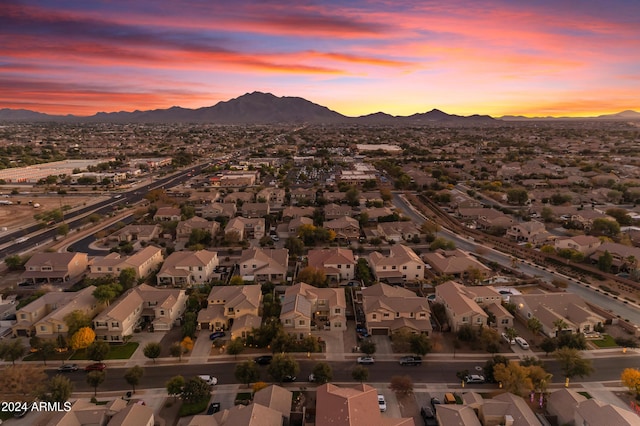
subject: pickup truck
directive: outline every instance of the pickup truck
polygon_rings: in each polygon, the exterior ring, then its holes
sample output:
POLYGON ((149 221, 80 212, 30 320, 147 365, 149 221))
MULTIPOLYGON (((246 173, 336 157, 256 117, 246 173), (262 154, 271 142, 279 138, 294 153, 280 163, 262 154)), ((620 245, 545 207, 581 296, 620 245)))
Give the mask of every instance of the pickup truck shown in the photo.
POLYGON ((413 365, 418 366, 416 365, 421 365, 422 361, 422 358, 418 356, 405 356, 399 359, 400 366, 401 365, 413 365))

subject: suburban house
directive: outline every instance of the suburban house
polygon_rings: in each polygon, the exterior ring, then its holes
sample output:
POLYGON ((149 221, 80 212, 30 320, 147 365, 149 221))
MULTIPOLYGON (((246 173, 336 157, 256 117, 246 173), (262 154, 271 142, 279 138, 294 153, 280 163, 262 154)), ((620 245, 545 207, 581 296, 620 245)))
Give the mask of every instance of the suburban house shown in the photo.
POLYGON ((430 335, 432 331, 430 319, 430 308, 426 298, 417 296, 414 292, 400 287, 394 287, 383 283, 379 283, 362 290, 363 305, 368 333, 374 335, 390 335, 395 331, 406 330, 415 333, 430 335))
POLYGON ((328 249, 313 249, 308 251, 308 266, 323 270, 327 278, 331 282, 338 282, 346 280, 353 280, 355 277, 356 262, 352 250, 340 248, 332 248, 328 249))
POLYGON ((153 218, 155 222, 156 221, 166 222, 167 221, 181 221, 181 212, 180 208, 174 207, 159 207, 156 212, 153 218))
POLYGON ((122 242, 127 242, 144 241, 148 242, 159 236, 161 230, 160 225, 154 224, 152 225, 127 225, 115 232, 111 234, 107 237, 108 240, 122 242))
POLYGON ((324 206, 324 212, 326 220, 331 220, 336 219, 342 217, 349 217, 353 215, 353 210, 351 206, 331 203, 324 206))
POLYGON ((263 249, 257 247, 243 250, 238 263, 239 271, 239 275, 246 281, 264 282, 268 281, 275 282, 285 282, 288 270, 288 260, 289 258, 287 249, 263 249))
POLYGON ((595 252, 602 243, 600 239, 594 236, 582 235, 577 235, 577 236, 562 238, 557 238, 554 242, 554 246, 556 250, 569 249, 577 251, 588 257, 595 252))
POLYGON ((535 245, 536 244, 542 243, 548 240, 550 236, 542 222, 532 220, 532 221, 513 224, 507 230, 506 237, 516 241, 517 242, 527 242, 535 245))
POLYGON ((377 222, 380 218, 393 215, 393 211, 388 207, 373 207, 371 208, 365 208, 361 210, 361 216, 366 215, 368 222, 377 222))
POLYGON ((448 404, 441 404, 435 411, 436 418, 439 425, 450 425, 473 426, 482 426, 482 424, 478 418, 475 411, 468 405, 448 404))
POLYGON ((51 338, 61 334, 66 335, 69 329, 63 317, 77 310, 82 312, 91 318, 102 308, 96 298, 92 295, 96 287, 90 286, 76 292, 49 292, 16 311, 16 322, 12 327, 13 336, 25 336, 29 337, 34 335, 45 338, 51 338))
POLYGON ((299 188, 295 188, 290 190, 290 200, 293 205, 297 205, 307 203, 311 203, 315 202, 316 198, 317 191, 314 189, 299 188))
POLYGON ((630 426, 638 424, 638 415, 633 412, 615 405, 606 403, 595 398, 588 399, 583 395, 572 389, 561 389, 550 393, 547 406, 548 412, 552 415, 557 416, 558 424, 575 426, 590 425, 605 425, 630 426))
POLYGON ((97 405, 86 399, 80 399, 76 400, 68 411, 62 410, 54 412, 46 424, 52 426, 72 426, 89 425, 112 426, 152 426, 156 424, 153 409, 143 404, 130 404, 122 398, 117 398, 108 402, 104 405, 97 405))
POLYGON ((288 235, 296 236, 298 233, 300 227, 304 225, 313 225, 313 219, 309 217, 304 216, 302 217, 298 217, 291 220, 287 226, 287 231, 288 235))
POLYGON ((354 240, 358 239, 360 235, 360 230, 359 223, 355 218, 349 217, 344 216, 337 219, 325 221, 323 225, 324 228, 335 232, 337 240, 354 240))
POLYGON ((170 285, 176 287, 189 287, 195 284, 201 284, 207 282, 211 279, 215 269, 219 265, 219 260, 216 252, 205 250, 193 251, 179 251, 171 253, 164 262, 157 275, 157 281, 158 285, 170 285))
POLYGON ((270 205, 265 202, 248 202, 243 204, 241 208, 241 213, 242 217, 249 218, 262 218, 270 213, 270 205))
POLYGON ((474 270, 478 272, 477 276, 473 277, 479 281, 485 279, 491 274, 492 270, 465 251, 459 249, 449 250, 440 250, 433 252, 425 253, 422 257, 425 262, 431 266, 432 271, 438 275, 448 275, 457 278, 465 278, 472 277, 471 271, 474 270))
POLYGON ((154 330, 163 331, 170 330, 173 326, 185 312, 186 304, 188 297, 183 289, 160 289, 142 284, 127 291, 108 307, 93 319, 93 327, 96 334, 96 340, 102 340, 110 342, 123 342, 125 337, 133 334, 135 328, 143 322, 151 323, 154 330))
POLYGON ((536 318, 542 323, 542 331, 546 336, 554 337, 561 333, 581 333, 592 332, 596 326, 604 324, 605 318, 591 311, 584 300, 575 293, 546 293, 511 295, 510 300, 516 307, 516 314, 526 322, 529 318, 536 318), (558 331, 558 325, 562 320, 563 328, 558 331))
MULTIPOLYGON (((469 325, 475 327, 488 326, 489 315, 486 313, 475 299, 474 295, 467 292, 467 290, 471 289, 453 281, 449 281, 435 287, 436 301, 443 304, 445 308, 450 330, 456 333, 462 325, 469 325)), ((501 295, 496 290, 497 300, 493 303, 501 303, 501 295)))
POLYGON ((82 276, 86 271, 89 263, 87 253, 56 252, 54 253, 45 252, 47 253, 34 253, 25 264, 25 272, 21 275, 21 279, 25 282, 37 284, 44 283, 61 283, 73 280, 82 276))
POLYGON ((316 388, 316 411, 315 426, 358 426, 367 425, 372 426, 376 425, 393 426, 415 426, 414 418, 397 418, 383 417, 380 411, 378 403, 378 392, 376 388, 366 384, 361 384, 350 387, 339 387, 328 382, 316 388))
POLYGON ((634 268, 637 268, 640 261, 640 248, 625 245, 611 242, 600 245, 590 257, 591 261, 595 263, 598 262, 598 259, 607 252, 612 256, 612 269, 614 272, 618 272, 622 270, 630 270, 634 268))
POLYGON ((236 233, 240 241, 248 239, 259 239, 265 236, 265 218, 253 218, 235 217, 230 220, 225 228, 225 237, 228 237, 232 233, 236 233))
POLYGON ((334 331, 345 331, 347 326, 346 315, 346 302, 344 290, 335 288, 317 288, 304 283, 298 283, 286 289, 280 315, 280 319, 284 327, 284 331, 297 338, 301 339, 307 336, 311 331, 327 329, 334 331))
POLYGON ((220 411, 211 415, 206 415, 202 414, 193 416, 187 426, 278 426, 289 425, 289 419, 291 415, 291 408, 293 396, 292 392, 276 385, 271 385, 255 393, 252 403, 246 406, 242 404, 236 405, 231 408, 220 411))
POLYGON ((157 269, 163 260, 162 249, 151 245, 144 248, 135 254, 130 256, 124 257, 117 253, 109 253, 107 256, 94 258, 90 266, 90 274, 93 276, 102 276, 111 275, 118 277, 120 273, 123 269, 130 268, 134 269, 137 278, 144 278, 157 269))
POLYGON ((395 222, 382 222, 377 225, 377 231, 380 236, 385 238, 388 241, 402 242, 403 241, 411 241, 412 239, 420 237, 420 231, 413 222, 407 221, 397 221, 395 222))
POLYGON ((306 207, 288 206, 283 210, 283 214, 282 216, 283 220, 299 218, 300 217, 313 217, 316 208, 310 207, 306 207))
POLYGON ((184 242, 188 241, 193 230, 201 230, 209 233, 213 237, 217 234, 220 228, 220 224, 216 221, 212 221, 196 216, 192 217, 192 218, 179 222, 176 228, 176 240, 184 242))
POLYGON ((264 202, 268 203, 271 208, 281 208, 285 200, 286 191, 282 188, 265 188, 257 193, 257 198, 258 202, 264 202))
POLYGON ((199 329, 214 330, 229 330, 232 338, 238 337, 246 338, 253 328, 258 328, 261 324, 260 308, 262 300, 261 285, 244 285, 242 286, 214 286, 207 299, 207 307, 198 313, 197 323, 199 329))
MULTIPOLYGON (((478 394, 481 404, 478 410, 478 416, 482 425, 486 426, 511 424, 513 426, 542 426, 541 422, 530 407, 525 399, 512 393, 507 392, 494 396, 489 399, 484 399, 478 394)), ((469 404, 470 408, 476 409, 475 404, 469 404)))
POLYGON ((390 252, 389 256, 385 256, 378 252, 372 252, 369 256, 369 264, 375 276, 376 280, 390 284, 416 281, 424 278, 425 264, 411 248, 401 244, 396 244, 390 247, 390 252))
POLYGON ((219 203, 215 202, 217 203, 212 203, 203 205, 198 208, 196 208, 196 212, 206 219, 215 219, 221 217, 226 217, 230 218, 235 216, 237 212, 237 207, 235 203, 219 203))

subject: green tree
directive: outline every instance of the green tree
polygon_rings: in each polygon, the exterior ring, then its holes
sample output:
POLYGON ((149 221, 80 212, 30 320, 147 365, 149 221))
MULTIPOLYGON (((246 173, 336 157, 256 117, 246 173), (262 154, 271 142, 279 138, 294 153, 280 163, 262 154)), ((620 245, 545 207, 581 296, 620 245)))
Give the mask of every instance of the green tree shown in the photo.
POLYGON ((108 306, 113 299, 115 299, 122 291, 122 287, 116 283, 110 284, 102 285, 96 288, 92 294, 100 303, 104 303, 108 306))
POLYGON ((566 387, 569 383, 569 380, 575 377, 584 377, 590 375, 594 370, 591 364, 591 361, 583 358, 582 354, 576 349, 566 347, 555 350, 554 356, 559 363, 561 371, 562 371, 566 379, 566 387))
POLYGON ((353 380, 361 382, 361 383, 367 381, 369 377, 369 370, 365 367, 361 365, 357 365, 352 371, 352 376, 353 380))
POLYGON ((136 272, 134 268, 123 268, 119 274, 118 281, 122 289, 120 292, 124 290, 128 290, 134 286, 137 280, 136 272))
POLYGON ((165 386, 167 390, 168 395, 176 397, 181 394, 184 388, 185 384, 185 380, 183 376, 180 375, 172 377, 169 381, 166 382, 165 386))
POLYGON ((298 272, 296 279, 297 282, 302 282, 306 283, 315 287, 327 287, 327 278, 325 273, 322 268, 316 268, 311 266, 307 266, 298 272))
POLYGON ((7 267, 10 271, 15 271, 24 270, 24 265, 26 262, 26 257, 24 260, 21 256, 17 255, 13 255, 5 258, 4 262, 7 267))
POLYGON ((244 281, 243 278, 239 275, 236 275, 232 276, 229 282, 229 285, 233 286, 237 286, 244 285, 244 281))
POLYGON ((527 202, 528 198, 528 192, 524 189, 515 188, 507 190, 507 200, 510 204, 514 204, 522 206, 527 202))
POLYGON ((180 342, 175 342, 170 346, 169 350, 171 356, 175 357, 179 357, 180 362, 181 361, 182 355, 186 353, 185 349, 183 347, 180 342))
POLYGON ((560 335, 562 332, 564 330, 569 326, 567 322, 563 319, 561 318, 557 318, 553 323, 554 328, 555 326, 556 332, 556 336, 560 335))
POLYGON ((161 352, 161 347, 159 343, 157 342, 148 342, 143 349, 143 353, 146 358, 152 359, 154 363, 156 359, 160 356, 161 352))
POLYGON ((431 342, 427 335, 423 334, 412 334, 409 340, 410 344, 411 352, 417 355, 423 356, 431 352, 432 348, 431 342))
POLYGON ((238 337, 237 337, 233 339, 227 344, 226 352, 227 350, 227 354, 232 355, 237 359, 237 355, 241 353, 245 350, 245 346, 242 338, 238 337))
POLYGON ((55 375, 46 382, 45 387, 39 396, 42 401, 64 403, 70 398, 73 390, 73 384, 69 378, 61 375, 55 375))
POLYGON ((288 237, 285 242, 285 246, 289 251, 289 256, 299 256, 303 254, 304 250, 304 242, 300 238, 294 237, 288 237))
POLYGON ((42 360, 44 365, 47 365, 47 360, 51 359, 52 356, 56 353, 55 348, 56 350, 56 342, 52 339, 42 339, 42 340, 38 349, 37 356, 42 360))
POLYGON ((510 361, 505 357, 501 355, 494 355, 491 359, 487 360, 483 369, 485 378, 488 382, 492 382, 496 381, 494 376, 495 366, 499 364, 508 365, 510 361))
POLYGON ((270 376, 277 382, 281 384, 283 380, 286 376, 295 376, 300 372, 299 366, 297 362, 291 355, 282 353, 280 354, 275 354, 267 370, 270 376))
POLYGON ((591 231, 590 231, 592 235, 614 237, 620 233, 620 226, 618 222, 602 218, 597 218, 593 220, 591 231))
POLYGON ((546 355, 553 352, 558 348, 556 339, 549 337, 547 337, 543 339, 543 340, 540 344, 540 348, 544 351, 546 355))
POLYGON ((610 272, 613 261, 613 257, 609 251, 605 249, 605 251, 598 259, 598 267, 601 271, 606 272, 610 272))
POLYGON ((366 259, 362 257, 360 257, 357 262, 356 267, 355 275, 356 279, 361 280, 365 286, 369 286, 373 281, 370 268, 366 259))
POLYGON ((66 223, 62 223, 57 227, 56 231, 58 235, 65 237, 67 236, 70 230, 70 228, 68 224, 66 223))
POLYGON ((536 317, 532 317, 527 320, 527 327, 532 333, 533 334, 534 338, 542 331, 543 327, 542 323, 536 317))
POLYGON ((211 396, 211 392, 209 384, 202 379, 198 377, 194 377, 187 380, 186 381, 182 390, 181 395, 182 400, 188 403, 198 403, 206 400, 208 401, 211 396))
POLYGON ((328 363, 324 362, 318 362, 314 367, 312 371, 314 382, 320 384, 328 383, 332 380, 333 376, 332 368, 328 363))
POLYGON ((87 347, 86 351, 87 357, 91 360, 98 362, 104 360, 110 352, 110 346, 107 342, 101 341, 94 341, 87 347))
POLYGON ((68 336, 73 336, 76 332, 82 328, 91 326, 91 319, 87 314, 80 310, 74 310, 68 314, 63 318, 68 330, 67 332, 68 336))
POLYGON ((94 388, 94 398, 97 394, 97 387, 104 382, 106 375, 105 371, 89 371, 86 376, 86 380, 88 385, 94 388))
POLYGON ((248 360, 243 362, 236 365, 234 373, 235 378, 240 382, 246 384, 249 388, 250 383, 257 382, 260 378, 260 371, 256 363, 250 360, 248 360))
POLYGON ((376 344, 372 340, 368 339, 360 343, 360 351, 368 356, 369 356, 373 355, 376 351, 376 344))
POLYGON ((135 395, 135 388, 140 382, 144 374, 144 369, 137 365, 128 369, 125 373, 124 378, 127 383, 132 386, 132 390, 135 395))
POLYGON ((11 340, 0 342, 0 356, 3 360, 12 362, 12 365, 15 365, 15 361, 22 358, 26 354, 26 349, 21 339, 14 339, 16 340, 11 340))
POLYGON ((626 209, 616 208, 606 209, 606 215, 613 217, 617 221, 620 226, 628 226, 632 225, 633 221, 631 217, 628 213, 626 209))

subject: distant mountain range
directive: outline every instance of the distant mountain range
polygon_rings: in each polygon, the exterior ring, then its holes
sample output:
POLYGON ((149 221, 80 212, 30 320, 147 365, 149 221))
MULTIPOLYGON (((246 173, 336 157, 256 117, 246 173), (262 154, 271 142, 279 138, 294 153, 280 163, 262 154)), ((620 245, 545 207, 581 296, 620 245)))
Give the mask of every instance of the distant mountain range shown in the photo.
MULTIPOLYGON (((0 121, 45 121, 101 123, 193 123, 226 124, 346 124, 379 125, 427 125, 431 124, 464 125, 498 124, 500 120, 511 121, 556 119, 551 117, 537 118, 529 118, 517 116, 507 116, 495 119, 487 115, 460 116, 448 114, 437 109, 408 116, 393 116, 382 112, 358 117, 349 117, 299 97, 277 97, 270 93, 254 92, 211 106, 194 109, 175 107, 144 111, 101 113, 86 117, 70 115, 62 116, 45 114, 28 110, 0 109, 0 121)), ((590 119, 629 120, 640 119, 640 113, 633 111, 625 111, 614 115, 594 117, 590 119)))

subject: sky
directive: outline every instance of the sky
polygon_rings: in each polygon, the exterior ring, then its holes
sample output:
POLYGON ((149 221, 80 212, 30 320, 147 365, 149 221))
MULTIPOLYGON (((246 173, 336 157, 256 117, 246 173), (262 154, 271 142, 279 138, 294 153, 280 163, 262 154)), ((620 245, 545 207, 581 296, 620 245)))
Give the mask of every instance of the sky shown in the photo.
POLYGON ((351 0, 347 1, 267 0, 0 0, 0 108, 26 109, 53 114, 93 115, 98 112, 146 110, 179 106, 187 108, 210 106, 257 90, 280 96, 298 96, 351 117, 382 111, 394 115, 409 115, 436 109, 459 115, 589 116, 640 109, 640 0, 351 0))

